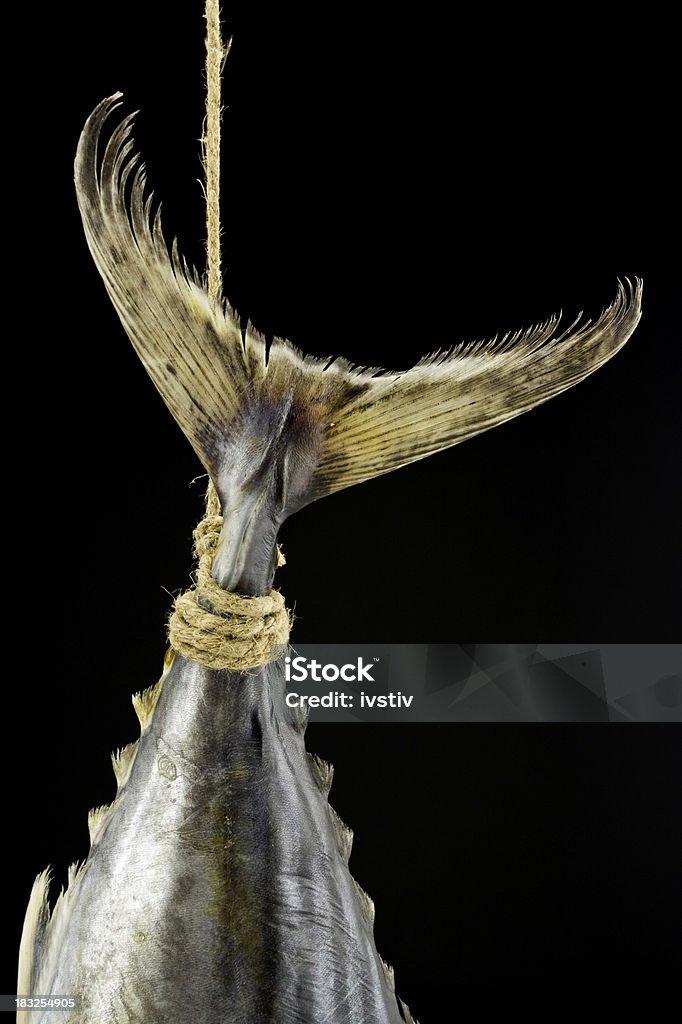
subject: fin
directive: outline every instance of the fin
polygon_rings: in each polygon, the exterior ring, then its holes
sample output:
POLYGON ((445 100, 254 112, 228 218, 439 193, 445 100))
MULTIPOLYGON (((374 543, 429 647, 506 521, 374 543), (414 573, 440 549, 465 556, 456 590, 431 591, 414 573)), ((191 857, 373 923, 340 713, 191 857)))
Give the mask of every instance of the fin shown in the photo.
POLYGON ((332 785, 334 770, 332 765, 313 753, 308 752, 307 756, 312 773, 319 788, 325 797, 328 796, 332 785))
POLYGON ((215 483, 223 463, 231 464, 230 431, 239 421, 246 430, 250 413, 258 438, 277 434, 286 424, 300 436, 302 470, 299 491, 291 494, 290 510, 330 493, 393 470, 465 440, 537 406, 584 379, 614 355, 633 333, 641 314, 642 281, 619 283, 616 298, 595 322, 578 320, 561 332, 557 316, 536 327, 487 342, 464 343, 426 357, 410 370, 399 372, 352 366, 343 359, 306 357, 287 341, 275 337, 268 350, 265 338, 249 325, 243 332, 232 308, 222 300, 212 306, 201 281, 180 256, 175 241, 170 252, 163 237, 159 207, 152 216, 153 197, 147 193, 144 167, 133 149, 130 114, 103 135, 108 118, 120 105, 120 93, 103 100, 88 119, 80 139, 75 166, 76 190, 88 245, 122 324, 159 392, 215 483), (259 418, 264 406, 271 418, 259 418))
POLYGON ((412 1016, 408 1007, 403 1000, 398 997, 398 1000, 403 1017, 406 1024, 419 1024, 412 1016))
POLYGON ((141 729, 141 733, 144 733, 150 724, 153 714, 161 689, 161 679, 160 681, 141 692, 133 694, 132 699, 134 708, 139 720, 141 729))
POLYGON ((151 722, 155 708, 162 690, 164 681, 174 661, 175 653, 172 648, 168 648, 164 659, 162 673, 157 682, 143 691, 132 694, 132 702, 139 721, 142 735, 146 732, 151 722))
POLYGON ((92 809, 88 812, 88 825, 91 847, 95 846, 103 834, 112 817, 116 804, 116 799, 112 803, 99 806, 92 809))
MULTIPOLYGON (((20 948, 17 993, 24 995, 49 992, 59 961, 60 950, 70 917, 73 902, 77 894, 80 880, 87 869, 87 862, 74 862, 68 867, 67 889, 62 888, 50 913, 49 892, 51 881, 51 868, 38 875, 34 883, 26 912, 20 948)), ((29 1021, 31 1017, 26 1013, 17 1015, 17 1019, 29 1021)))
POLYGON ((354 878, 352 878, 360 903, 362 909, 363 917, 370 931, 373 930, 375 918, 375 906, 373 901, 365 891, 354 878))
POLYGON ((343 859, 348 862, 352 850, 353 834, 352 830, 344 823, 332 806, 328 804, 338 841, 339 851, 343 859))
POLYGON ((139 748, 139 740, 128 744, 111 755, 112 765, 119 790, 124 786, 128 779, 139 748))
POLYGON ((71 888, 75 883, 85 865, 85 861, 75 861, 68 867, 67 876, 67 890, 71 888))
MULTIPOLYGON (((29 995, 38 991, 36 986, 45 933, 50 917, 49 902, 48 898, 51 879, 51 869, 47 868, 37 876, 33 885, 25 916, 20 946, 17 988, 17 995, 29 995)), ((24 1019, 28 1019, 27 1013, 24 1019)))
POLYGON ((463 441, 512 418, 548 400, 587 377, 613 356, 627 341, 640 320, 642 283, 638 278, 633 285, 619 283, 616 299, 594 323, 577 321, 560 333, 558 316, 528 331, 508 334, 498 340, 460 344, 448 352, 435 352, 404 373, 383 373, 372 378, 367 389, 335 411, 326 434, 314 484, 315 498, 388 472, 463 441))
POLYGON ((228 307, 212 309, 207 294, 178 253, 175 243, 170 254, 162 233, 159 209, 151 220, 152 196, 145 196, 145 170, 138 157, 133 155, 130 135, 132 116, 126 117, 114 128, 103 146, 101 136, 108 117, 120 104, 120 93, 101 101, 86 123, 79 142, 75 164, 76 191, 88 245, 112 301, 130 339, 159 392, 209 472, 215 472, 220 441, 239 406, 249 359, 259 362, 262 340, 250 336, 246 349, 235 317, 228 307))
POLYGON ((390 965, 380 956, 379 957, 386 981, 392 991, 395 991, 395 977, 394 968, 390 965))

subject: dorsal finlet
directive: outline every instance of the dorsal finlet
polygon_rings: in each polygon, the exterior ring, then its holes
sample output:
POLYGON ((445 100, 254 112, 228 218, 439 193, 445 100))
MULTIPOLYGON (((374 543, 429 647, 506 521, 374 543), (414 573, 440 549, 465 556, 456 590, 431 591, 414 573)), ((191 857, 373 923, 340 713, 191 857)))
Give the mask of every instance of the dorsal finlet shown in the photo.
POLYGON ((39 966, 38 957, 45 930, 50 920, 49 891, 51 879, 51 869, 48 867, 35 878, 25 916, 20 946, 17 987, 18 994, 26 994, 36 991, 37 975, 39 966))
POLYGON ((67 891, 73 886, 85 866, 86 860, 81 861, 75 861, 68 867, 67 876, 67 891))
POLYGON ((328 805, 337 837, 340 854, 346 862, 349 860, 352 848, 353 836, 353 832, 343 821, 331 805, 328 805))
POLYGON ((371 932, 372 928, 373 930, 375 917, 375 906, 372 899, 354 878, 352 880, 356 890, 361 906, 363 917, 371 932))
POLYGON ((127 782, 139 748, 139 740, 128 744, 116 752, 112 752, 111 757, 113 770, 117 781, 119 791, 127 782))
POLYGON ((380 956, 379 957, 381 964, 387 983, 392 991, 395 992, 395 979, 394 968, 389 964, 380 956))
POLYGON ((172 665, 175 657, 175 651, 169 647, 164 658, 162 674, 157 682, 143 691, 133 694, 132 702, 140 724, 142 735, 149 728, 157 702, 160 696, 164 680, 172 665))
POLYGON ((398 997, 398 1001, 400 1005, 400 1008, 404 1018, 405 1024, 419 1024, 412 1016, 408 1007, 403 1000, 398 997))
POLYGON ((99 841, 111 818, 116 804, 116 799, 110 804, 105 804, 91 809, 88 814, 88 826, 90 837, 91 848, 99 841))
POLYGON ((314 778, 324 796, 328 796, 332 786, 334 771, 333 765, 325 761, 313 753, 308 752, 308 756, 309 762, 314 778))

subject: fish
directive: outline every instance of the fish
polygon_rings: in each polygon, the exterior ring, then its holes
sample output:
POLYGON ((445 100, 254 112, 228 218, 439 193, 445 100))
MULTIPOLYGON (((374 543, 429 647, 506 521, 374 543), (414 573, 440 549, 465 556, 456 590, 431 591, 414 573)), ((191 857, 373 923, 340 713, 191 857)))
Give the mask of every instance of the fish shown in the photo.
MULTIPOLYGON (((111 756, 118 789, 113 803, 89 812, 90 848, 85 860, 70 867, 67 886, 50 909, 51 870, 40 873, 30 895, 20 947, 18 992, 74 996, 72 1011, 26 1010, 18 1018, 32 1024, 183 1024, 195 1018, 205 1024, 416 1024, 409 1009, 396 993, 392 970, 378 953, 373 934, 374 904, 349 872, 352 834, 328 802, 333 769, 305 747, 306 711, 286 705, 285 644, 272 659, 245 669, 213 668, 170 648, 158 683, 132 697, 140 725, 140 739, 111 756)), ((76 190, 87 243, 124 328, 150 377, 210 478, 216 502, 212 577, 223 591, 255 598, 271 594, 278 562, 278 532, 287 518, 316 500, 446 449, 535 407, 585 379, 615 355, 633 333, 641 316, 642 280, 619 282, 615 299, 594 321, 578 319, 562 330, 558 316, 490 341, 464 342, 426 356, 405 372, 354 365, 341 357, 307 356, 286 339, 267 339, 249 322, 244 324, 222 294, 210 299, 204 280, 182 257, 176 240, 169 247, 133 136, 134 114, 122 115, 122 94, 103 99, 85 123, 75 161, 76 190)))

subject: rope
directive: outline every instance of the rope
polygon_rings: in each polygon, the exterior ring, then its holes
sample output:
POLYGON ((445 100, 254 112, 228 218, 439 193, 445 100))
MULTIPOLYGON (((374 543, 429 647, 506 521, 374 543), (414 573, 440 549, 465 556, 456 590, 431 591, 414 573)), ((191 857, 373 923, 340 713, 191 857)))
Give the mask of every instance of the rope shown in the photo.
POLYGON ((205 189, 207 236, 206 246, 208 295, 213 305, 217 305, 222 289, 221 259, 220 191, 221 87, 222 70, 231 46, 231 39, 224 45, 221 37, 219 0, 206 0, 205 19, 207 24, 206 45, 206 112, 202 140, 202 153, 205 176, 205 189))
MULTIPOLYGON (((221 102, 222 70, 231 46, 231 38, 224 47, 221 36, 219 0, 205 0, 205 20, 207 25, 206 44, 206 108, 202 141, 202 159, 205 177, 207 274, 207 289, 211 304, 216 306, 222 292, 221 254, 220 193, 221 102)), ((207 498, 207 515, 220 515, 220 504, 213 482, 209 479, 207 498)))
MULTIPOLYGON (((211 568, 218 546, 223 520, 215 511, 216 503, 209 490, 206 515, 194 531, 194 550, 199 560, 196 572, 196 588, 185 592, 177 598, 169 623, 169 637, 172 648, 180 655, 211 668, 241 671, 269 662, 281 656, 283 646, 287 644, 290 630, 290 617, 281 593, 274 590, 268 595, 248 597, 223 590, 211 575, 211 568)), ((278 547, 278 564, 283 564, 284 559, 278 547)))
MULTIPOLYGON (((197 558, 196 587, 177 598, 169 622, 169 638, 171 646, 178 654, 210 668, 242 671, 279 658, 288 640, 291 622, 282 595, 276 590, 265 596, 248 597, 223 590, 212 576, 212 564, 218 548, 223 523, 218 495, 210 480, 206 497, 206 514, 194 531, 194 548, 197 558)), ((206 0, 206 114, 202 143, 205 184, 207 239, 207 281, 209 298, 214 307, 219 301, 222 291, 220 238, 220 138, 222 69, 231 44, 223 45, 221 37, 219 0, 206 0)), ((278 566, 284 564, 284 557, 277 546, 278 566)))

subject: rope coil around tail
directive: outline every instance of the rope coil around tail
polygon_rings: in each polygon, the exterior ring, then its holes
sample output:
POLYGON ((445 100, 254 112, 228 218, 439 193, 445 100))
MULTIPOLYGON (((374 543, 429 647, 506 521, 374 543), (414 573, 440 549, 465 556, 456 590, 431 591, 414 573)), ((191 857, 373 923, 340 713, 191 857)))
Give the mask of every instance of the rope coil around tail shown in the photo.
MULTIPOLYGON (((290 616, 281 593, 275 590, 264 596, 248 597, 223 590, 211 575, 212 564, 218 545, 223 522, 216 493, 211 484, 208 494, 206 514, 194 531, 194 548, 198 561, 196 573, 196 587, 185 592, 176 599, 174 609, 169 621, 169 639, 172 648, 182 656, 210 668, 243 671, 274 660, 280 655, 282 646, 287 644, 291 627, 290 616)), ((278 547, 278 565, 284 564, 284 559, 278 547)))

